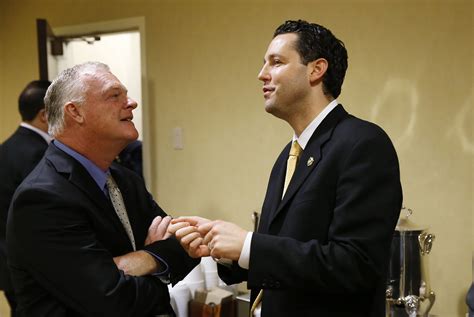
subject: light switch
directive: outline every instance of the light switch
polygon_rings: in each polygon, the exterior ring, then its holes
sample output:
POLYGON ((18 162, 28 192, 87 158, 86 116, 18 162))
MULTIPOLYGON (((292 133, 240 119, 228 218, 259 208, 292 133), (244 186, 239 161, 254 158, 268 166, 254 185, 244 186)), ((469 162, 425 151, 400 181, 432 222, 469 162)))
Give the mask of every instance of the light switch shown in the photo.
POLYGON ((183 150, 183 129, 180 127, 174 127, 172 133, 173 137, 173 148, 176 150, 183 150))

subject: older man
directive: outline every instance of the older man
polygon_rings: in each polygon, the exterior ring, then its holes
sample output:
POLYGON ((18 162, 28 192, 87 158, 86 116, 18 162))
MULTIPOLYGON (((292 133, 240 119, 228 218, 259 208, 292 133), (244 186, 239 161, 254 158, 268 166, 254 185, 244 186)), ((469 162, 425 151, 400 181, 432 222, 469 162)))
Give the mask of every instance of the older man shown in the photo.
POLYGON ((166 280, 177 281, 187 274, 198 261, 189 258, 176 240, 165 233, 170 219, 151 197, 140 176, 112 162, 127 144, 137 138, 138 133, 132 122, 132 112, 138 105, 128 97, 126 89, 103 63, 85 63, 63 71, 48 89, 45 100, 50 132, 55 139, 38 165, 17 190, 11 205, 7 228, 7 241, 12 278, 19 305, 18 310, 19 316, 151 316, 172 314, 166 280))

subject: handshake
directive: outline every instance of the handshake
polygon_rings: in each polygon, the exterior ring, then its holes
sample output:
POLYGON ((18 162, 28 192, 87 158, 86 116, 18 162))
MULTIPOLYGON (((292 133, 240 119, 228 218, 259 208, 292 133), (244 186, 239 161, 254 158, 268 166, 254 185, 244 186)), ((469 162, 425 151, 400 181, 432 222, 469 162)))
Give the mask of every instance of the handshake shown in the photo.
POLYGON ((224 258, 229 260, 238 261, 248 232, 235 224, 219 220, 212 221, 205 218, 194 216, 189 217, 180 217, 171 220, 167 229, 167 233, 175 236, 182 246, 192 258, 197 258, 210 256, 216 259, 224 258))
MULTIPOLYGON (((188 217, 181 217, 173 219, 169 216, 162 217, 157 215, 152 222, 148 230, 144 245, 148 245, 160 240, 164 240, 174 235, 189 255, 194 258, 197 258, 210 256, 216 260, 223 259, 238 261, 248 232, 234 224, 220 220, 212 221, 208 219, 196 216, 188 217)), ((139 250, 120 256, 114 257, 113 260, 118 268, 129 275, 138 276, 143 276, 154 273, 158 270, 158 262, 147 252, 139 250)))

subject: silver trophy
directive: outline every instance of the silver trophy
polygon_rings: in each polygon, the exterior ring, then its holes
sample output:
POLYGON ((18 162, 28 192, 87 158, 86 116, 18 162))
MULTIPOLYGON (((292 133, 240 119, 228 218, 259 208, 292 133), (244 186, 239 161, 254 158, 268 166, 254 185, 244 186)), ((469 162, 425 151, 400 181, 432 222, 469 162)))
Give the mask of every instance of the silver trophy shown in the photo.
POLYGON ((402 208, 402 212, 396 227, 391 246, 391 252, 386 292, 387 312, 386 316, 393 317, 406 317, 427 316, 435 301, 435 294, 430 287, 428 265, 429 254, 435 237, 433 234, 427 233, 425 228, 415 225, 409 218, 412 213, 411 209, 402 208))

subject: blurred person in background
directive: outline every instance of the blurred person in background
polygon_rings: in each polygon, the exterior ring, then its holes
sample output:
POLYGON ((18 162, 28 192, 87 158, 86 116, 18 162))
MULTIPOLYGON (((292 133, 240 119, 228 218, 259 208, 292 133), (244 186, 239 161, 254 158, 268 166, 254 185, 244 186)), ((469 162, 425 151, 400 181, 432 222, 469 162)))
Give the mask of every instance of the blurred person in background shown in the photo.
POLYGON ((31 81, 24 89, 19 96, 18 105, 22 121, 15 132, 6 140, 0 146, 0 268, 0 289, 3 290, 11 308, 11 315, 15 316, 16 301, 11 283, 9 271, 7 265, 6 244, 5 240, 8 209, 15 190, 23 180, 33 169, 43 156, 52 138, 47 134, 48 128, 47 120, 45 112, 44 97, 51 82, 43 80, 31 81))

